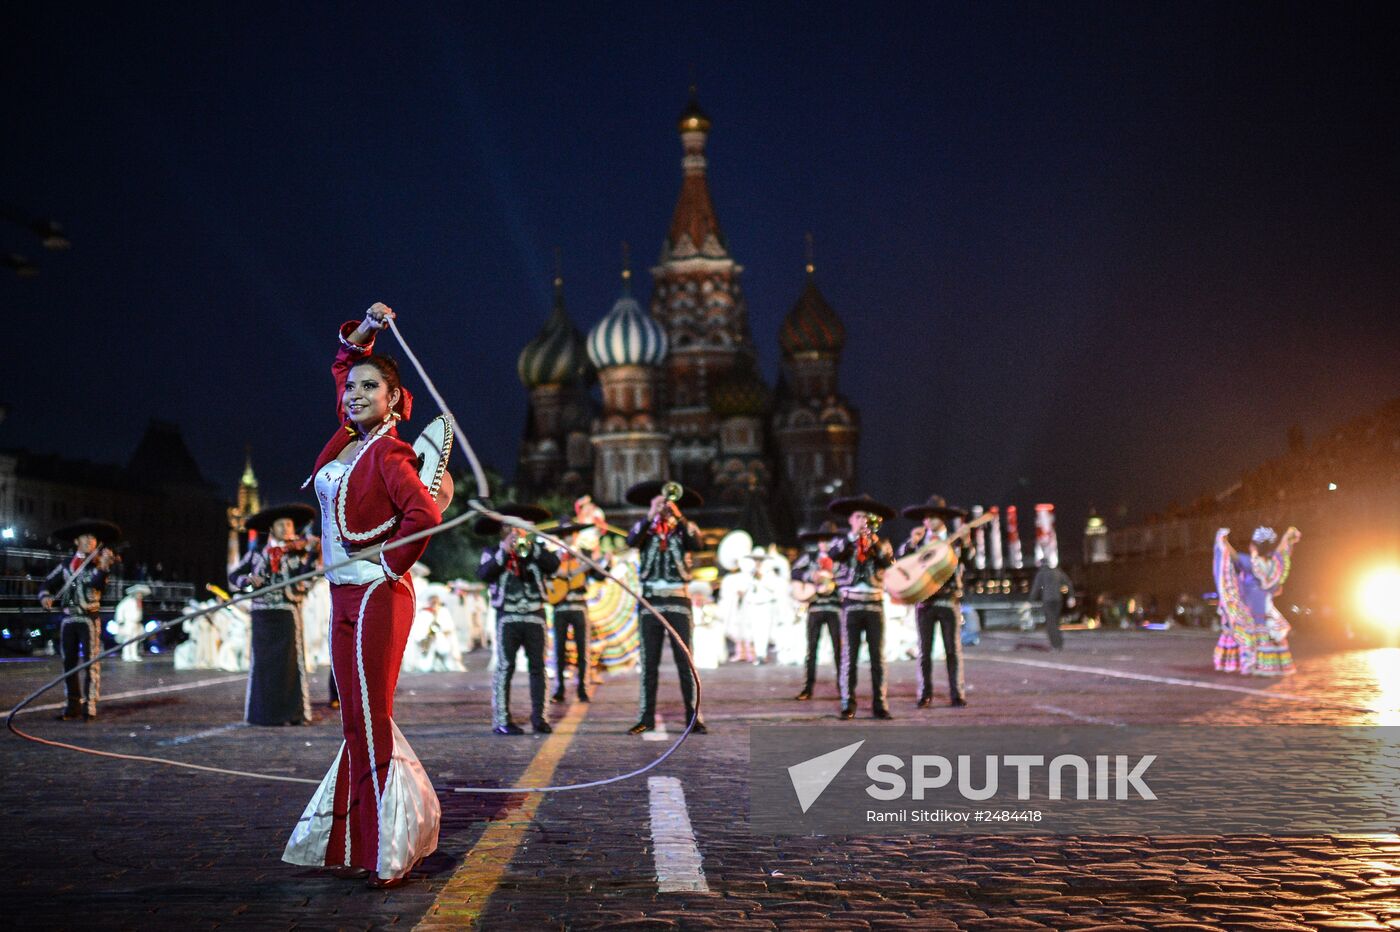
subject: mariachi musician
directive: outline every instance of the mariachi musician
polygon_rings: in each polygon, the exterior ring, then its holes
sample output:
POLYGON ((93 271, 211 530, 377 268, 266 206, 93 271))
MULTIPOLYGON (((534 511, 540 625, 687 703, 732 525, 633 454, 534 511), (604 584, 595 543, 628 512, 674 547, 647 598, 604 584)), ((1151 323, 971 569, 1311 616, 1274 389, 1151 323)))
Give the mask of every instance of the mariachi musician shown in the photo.
MULTIPOLYGON (((504 524, 494 517, 484 516, 475 521, 474 529, 480 535, 499 534, 499 546, 484 548, 477 576, 489 587, 491 602, 497 614, 496 647, 497 654, 493 682, 493 732, 500 735, 520 735, 524 731, 512 721, 509 710, 511 681, 518 652, 523 647, 526 653, 531 701, 531 722, 534 733, 551 733, 552 729, 545 716, 545 603, 546 580, 557 571, 560 558, 543 547, 535 534, 504 524)), ((506 503, 496 509, 500 514, 536 524, 550 517, 549 511, 537 505, 506 503)))
MULTIPOLYGON (((555 576, 556 583, 562 583, 562 598, 555 604, 553 614, 555 667, 557 679, 556 688, 550 698, 553 703, 563 702, 565 695, 566 646, 571 631, 576 649, 577 671, 577 695, 579 702, 590 702, 587 686, 590 635, 587 614, 587 591, 590 580, 601 580, 606 578, 569 551, 561 551, 558 556, 560 561, 555 576)), ((577 550, 580 546, 581 531, 594 528, 592 524, 563 523, 552 533, 577 550)), ((602 557, 596 551, 591 556, 597 563, 602 557)))
POLYGON ((100 664, 89 665, 81 678, 74 670, 81 662, 93 660, 101 650, 100 604, 110 569, 117 557, 110 548, 121 540, 121 530, 116 524, 103 520, 85 519, 55 531, 52 536, 58 540, 73 542, 75 551, 47 575, 37 596, 44 609, 61 610, 60 644, 65 681, 66 706, 57 719, 90 721, 95 718, 100 685, 100 664))
MULTIPOLYGON (((955 707, 966 706, 962 667, 962 649, 960 633, 963 567, 959 540, 951 542, 953 558, 958 560, 951 577, 930 596, 916 605, 916 621, 918 632, 918 708, 928 708, 932 703, 932 653, 935 627, 941 632, 949 682, 950 704, 955 707)), ((906 507, 901 511, 905 517, 920 522, 913 529, 908 540, 898 549, 897 558, 909 555, 936 540, 948 540, 949 533, 948 522, 955 519, 964 520, 968 517, 967 511, 949 506, 942 496, 933 495, 923 504, 906 507)))
MULTIPOLYGON (((301 605, 310 584, 302 583, 261 594, 251 600, 251 661, 245 701, 244 718, 248 724, 262 726, 303 725, 313 724, 301 605)), ((242 559, 227 572, 230 584, 237 590, 255 590, 299 576, 313 568, 316 559, 306 538, 296 531, 314 521, 317 511, 310 505, 293 502, 265 509, 247 518, 244 526, 255 535, 242 559)))
POLYGON ((828 551, 832 542, 841 532, 833 521, 825 521, 817 528, 800 532, 798 538, 804 549, 793 564, 794 594, 807 603, 805 674, 804 688, 795 698, 800 701, 811 700, 814 691, 818 650, 822 629, 826 630, 832 647, 838 682, 841 674, 841 641, 840 620, 841 598, 836 581, 836 565, 828 551))
MULTIPOLYGON (((648 508, 647 514, 635 523, 628 534, 627 543, 639 551, 639 574, 642 594, 678 633, 681 643, 672 638, 672 654, 677 667, 687 722, 693 720, 692 733, 706 734, 707 728, 696 710, 693 671, 684 654, 692 648, 692 613, 686 586, 690 579, 690 552, 700 548, 699 529, 684 516, 683 509, 703 505, 700 494, 675 482, 644 481, 629 488, 624 498, 628 503, 648 508)), ((656 696, 661 651, 668 632, 650 612, 640 607, 640 621, 643 669, 641 678, 640 719, 627 732, 634 735, 655 730, 656 696)))
POLYGON ((862 637, 867 645, 871 669, 873 718, 889 720, 893 717, 887 708, 883 651, 884 635, 884 571, 894 562, 891 544, 879 537, 880 525, 896 514, 891 507, 863 494, 834 500, 829 507, 831 513, 848 518, 849 531, 835 540, 827 553, 840 568, 838 573, 841 609, 840 719, 847 720, 854 718, 856 706, 857 664, 862 637))

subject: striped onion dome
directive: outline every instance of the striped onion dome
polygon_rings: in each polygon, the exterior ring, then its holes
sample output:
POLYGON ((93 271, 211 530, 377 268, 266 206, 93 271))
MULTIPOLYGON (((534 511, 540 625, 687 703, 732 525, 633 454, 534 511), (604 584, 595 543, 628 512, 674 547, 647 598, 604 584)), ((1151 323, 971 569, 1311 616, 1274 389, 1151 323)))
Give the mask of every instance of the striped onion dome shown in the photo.
POLYGON ((589 333, 587 339, 587 354, 597 369, 630 365, 659 366, 667 355, 668 343, 665 331, 659 323, 641 308, 630 292, 630 276, 624 272, 624 291, 609 313, 600 320, 589 333))
POLYGON ((525 346, 518 357, 517 370, 521 381, 527 389, 543 385, 565 383, 578 376, 587 366, 583 337, 568 317, 563 300, 562 279, 556 278, 553 310, 539 334, 525 346))
POLYGON ((767 411, 771 394, 758 369, 754 357, 747 355, 742 355, 737 358, 733 367, 716 378, 710 386, 709 395, 710 408, 718 417, 760 417, 767 411))
POLYGON ((784 351, 789 354, 808 352, 839 353, 844 346, 845 338, 844 327, 836 313, 827 302, 817 287, 809 265, 806 284, 797 301, 782 323, 779 333, 779 342, 784 351))

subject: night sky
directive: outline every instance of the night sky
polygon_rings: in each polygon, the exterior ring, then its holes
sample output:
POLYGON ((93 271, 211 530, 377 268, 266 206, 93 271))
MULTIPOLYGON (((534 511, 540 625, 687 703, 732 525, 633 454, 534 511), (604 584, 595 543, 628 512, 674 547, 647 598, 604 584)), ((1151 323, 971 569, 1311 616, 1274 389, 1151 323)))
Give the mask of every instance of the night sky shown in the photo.
POLYGON ((124 463, 151 416, 179 422, 204 473, 232 493, 248 443, 268 499, 291 497, 334 424, 328 366, 336 326, 378 299, 390 303, 486 462, 512 473, 527 404, 514 359, 547 316, 555 247, 562 251, 568 307, 585 331, 616 299, 622 239, 645 268, 657 256, 682 177, 675 123, 693 76, 714 126, 709 146, 711 192, 748 295, 752 328, 770 384, 777 372, 776 329, 802 287, 803 232, 813 232, 819 284, 848 327, 841 386, 863 413, 862 486, 897 505, 937 492, 966 505, 1060 503, 1064 529, 1077 532, 1091 503, 1117 520, 1227 486, 1244 470, 1284 450, 1290 424, 1315 434, 1400 394, 1400 159, 1394 35, 1377 6, 1306 4, 606 4, 539 7, 494 3, 347 14, 330 4, 125 5, 79 16, 74 5, 26 3, 3 28, 3 202, 65 224, 73 250, 48 254, 18 225, 0 226, 0 253, 23 252, 42 268, 34 279, 0 273, 6 328, 0 445, 124 463))

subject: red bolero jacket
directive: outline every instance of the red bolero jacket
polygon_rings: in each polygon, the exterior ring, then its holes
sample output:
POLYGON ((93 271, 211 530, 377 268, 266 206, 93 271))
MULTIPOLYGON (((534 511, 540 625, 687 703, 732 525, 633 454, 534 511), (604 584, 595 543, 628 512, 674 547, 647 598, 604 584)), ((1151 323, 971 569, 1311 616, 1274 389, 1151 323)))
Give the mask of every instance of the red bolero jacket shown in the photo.
MULTIPOLYGON (((400 440, 392 422, 371 432, 333 500, 333 515, 322 517, 333 521, 347 549, 356 550, 396 540, 441 524, 441 513, 419 477, 417 458, 410 444, 400 440)), ((359 325, 352 321, 341 326, 341 345, 331 369, 336 385, 336 408, 339 419, 344 420, 341 401, 350 368, 372 354, 373 342, 361 348, 346 339, 359 325)), ((396 578, 405 574, 423 555, 428 542, 427 538, 382 553, 381 561, 388 573, 396 578)), ((344 422, 319 454, 308 485, 319 471, 358 437, 356 429, 344 422)), ((396 412, 406 420, 411 409, 411 397, 405 387, 396 412)))

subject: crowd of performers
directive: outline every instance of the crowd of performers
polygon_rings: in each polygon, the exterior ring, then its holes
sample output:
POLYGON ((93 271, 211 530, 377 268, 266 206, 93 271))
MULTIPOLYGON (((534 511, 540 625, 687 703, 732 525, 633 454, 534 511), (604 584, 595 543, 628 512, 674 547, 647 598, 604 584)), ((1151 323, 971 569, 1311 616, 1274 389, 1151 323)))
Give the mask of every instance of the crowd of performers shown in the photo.
MULTIPOLYGON (((897 549, 880 531, 897 510, 866 495, 834 500, 829 521, 800 533, 802 551, 791 565, 774 549, 755 548, 738 559, 716 593, 692 571, 702 537, 685 512, 702 504, 699 493, 676 482, 642 482, 627 491, 625 500, 646 512, 626 532, 627 559, 602 552, 603 514, 585 497, 553 533, 627 581, 664 618, 671 631, 592 566, 521 528, 484 515, 474 529, 493 538, 482 552, 478 574, 490 608, 468 622, 449 603, 467 604, 470 588, 429 587, 420 602, 413 577, 427 537, 379 550, 437 526, 453 488, 442 466, 425 472, 422 457, 397 434, 413 405, 392 358, 374 351, 375 339, 395 314, 378 303, 359 321, 342 325, 332 367, 338 424, 307 478, 319 503, 319 539, 306 536, 318 513, 306 505, 277 506, 248 519, 255 543, 228 575, 232 587, 249 592, 290 580, 324 561, 325 581, 292 585, 186 623, 190 639, 176 665, 250 669, 244 718, 252 725, 307 725, 314 720, 307 676, 322 648, 315 634, 326 629, 333 704, 339 707, 344 741, 285 845, 284 861, 327 868, 378 887, 397 885, 436 846, 440 816, 437 794, 393 718, 394 696, 401 671, 464 670, 461 653, 474 628, 493 650, 492 727, 501 736, 524 733, 511 714, 511 685, 520 652, 525 653, 532 731, 549 734, 546 649, 553 641, 554 703, 564 702, 571 655, 577 702, 588 702, 592 668, 609 654, 606 641, 621 625, 590 625, 590 619, 631 619, 636 647, 619 653, 640 666, 638 716, 629 734, 656 730, 659 670, 668 640, 690 732, 705 735, 692 668, 717 667, 727 650, 729 662, 765 663, 773 653, 805 666, 799 702, 814 699, 824 638, 834 662, 840 720, 854 719, 859 707, 861 645, 869 661, 869 709, 874 719, 892 719, 885 672, 891 584, 903 608, 913 606, 918 708, 933 704, 935 645, 941 640, 951 707, 967 705, 962 669, 963 559, 969 533, 981 520, 935 496, 901 511, 918 524, 897 549)), ((1235 552, 1222 528, 1214 557, 1223 625, 1214 663, 1222 671, 1271 675, 1293 672, 1287 625, 1271 601, 1287 577, 1298 531, 1253 533, 1248 557, 1235 552)), ((75 541, 75 551, 48 575, 39 597, 44 607, 60 613, 63 668, 71 672, 100 649, 100 604, 121 531, 109 522, 85 521, 58 532, 75 541)), ((65 721, 96 716, 100 666, 66 676, 65 721)), ((143 586, 135 586, 119 606, 116 629, 127 638, 140 633, 143 586)), ((1032 594, 1048 606, 1072 589, 1063 573, 1042 567, 1032 594)), ((497 512, 538 526, 553 517, 537 505, 506 502, 497 512)), ((1058 624, 1048 628, 1053 647, 1061 647, 1058 624)))

